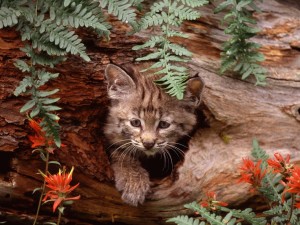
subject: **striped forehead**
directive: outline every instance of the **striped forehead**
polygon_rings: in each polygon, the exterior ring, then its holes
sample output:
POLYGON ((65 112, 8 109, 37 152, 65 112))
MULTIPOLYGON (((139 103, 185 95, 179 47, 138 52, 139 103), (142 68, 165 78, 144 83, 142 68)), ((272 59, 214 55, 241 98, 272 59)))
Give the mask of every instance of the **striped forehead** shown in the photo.
POLYGON ((145 108, 144 107, 140 107, 137 109, 135 111, 138 117, 146 121, 150 121, 149 122, 152 120, 154 121, 161 118, 163 114, 163 112, 161 108, 155 108, 151 106, 149 106, 145 108))

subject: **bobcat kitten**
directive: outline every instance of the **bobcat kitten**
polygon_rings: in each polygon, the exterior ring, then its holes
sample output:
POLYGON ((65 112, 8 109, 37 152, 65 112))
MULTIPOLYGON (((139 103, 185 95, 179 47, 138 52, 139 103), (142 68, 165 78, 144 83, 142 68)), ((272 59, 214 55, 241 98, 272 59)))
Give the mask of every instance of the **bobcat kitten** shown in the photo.
POLYGON ((112 168, 114 172, 116 188, 122 192, 122 199, 127 203, 136 206, 143 203, 150 188, 150 181, 148 172, 142 167, 139 158, 142 156, 152 156, 156 154, 163 154, 174 146, 178 140, 191 132, 196 123, 196 117, 194 112, 200 101, 201 93, 203 89, 203 82, 199 77, 189 79, 187 83, 187 87, 184 99, 180 101, 168 95, 158 86, 154 82, 153 76, 148 76, 143 74, 139 74, 137 68, 132 67, 125 70, 117 66, 111 64, 105 69, 105 74, 108 84, 108 94, 111 101, 111 105, 106 126, 105 124, 104 132, 111 145, 111 158, 112 168))

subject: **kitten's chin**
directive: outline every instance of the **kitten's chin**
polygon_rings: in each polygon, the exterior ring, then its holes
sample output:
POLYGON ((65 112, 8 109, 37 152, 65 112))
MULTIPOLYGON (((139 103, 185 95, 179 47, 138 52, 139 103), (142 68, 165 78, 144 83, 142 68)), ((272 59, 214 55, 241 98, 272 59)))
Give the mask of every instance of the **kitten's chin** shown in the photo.
POLYGON ((154 155, 158 153, 159 150, 154 148, 150 149, 144 149, 140 151, 144 151, 142 152, 148 157, 154 156, 154 155))

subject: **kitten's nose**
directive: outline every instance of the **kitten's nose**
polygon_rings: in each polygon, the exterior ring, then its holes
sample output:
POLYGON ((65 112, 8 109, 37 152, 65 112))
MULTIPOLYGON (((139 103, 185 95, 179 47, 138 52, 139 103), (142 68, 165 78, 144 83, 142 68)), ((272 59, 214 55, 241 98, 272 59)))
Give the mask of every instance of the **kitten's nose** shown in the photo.
POLYGON ((153 147, 155 144, 155 142, 143 142, 143 146, 148 150, 152 148, 153 148, 153 147))

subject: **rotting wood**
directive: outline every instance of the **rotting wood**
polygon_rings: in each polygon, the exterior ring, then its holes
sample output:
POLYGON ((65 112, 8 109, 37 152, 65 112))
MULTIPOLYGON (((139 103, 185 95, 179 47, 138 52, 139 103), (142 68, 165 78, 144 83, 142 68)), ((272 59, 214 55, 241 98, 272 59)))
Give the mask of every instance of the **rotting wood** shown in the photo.
MULTIPOLYGON (((80 186, 76 192, 82 196, 81 200, 73 204, 71 210, 67 210, 66 217, 77 224, 107 223, 116 221, 128 224, 161 224, 165 219, 186 211, 182 207, 183 203, 199 199, 209 190, 215 190, 219 198, 234 205, 239 205, 247 200, 249 186, 235 183, 238 178, 238 167, 242 157, 249 156, 252 138, 256 138, 260 141, 261 147, 272 154, 276 151, 291 154, 293 161, 300 162, 300 75, 300 5, 294 2, 269 0, 260 5, 262 12, 256 15, 261 32, 254 40, 262 45, 261 51, 267 56, 264 65, 269 69, 268 85, 264 87, 253 86, 255 81, 251 79, 244 81, 229 73, 222 76, 218 76, 220 45, 226 38, 220 24, 222 14, 213 15, 211 5, 202 8, 202 18, 197 21, 185 23, 183 31, 190 35, 188 40, 180 40, 195 54, 190 66, 194 74, 198 72, 206 84, 202 108, 209 126, 204 128, 200 127, 192 140, 184 161, 177 170, 177 175, 158 182, 145 205, 135 208, 122 203, 119 193, 114 189, 112 175, 107 157, 103 148, 104 139, 101 128, 105 120, 106 107, 108 102, 103 74, 106 63, 124 64, 132 61, 142 53, 132 51, 130 47, 142 42, 149 33, 142 33, 132 36, 126 36, 127 27, 112 19, 115 28, 110 42, 106 42, 84 30, 80 32, 87 46, 92 61, 87 63, 74 56, 55 69, 62 75, 48 85, 61 89, 59 95, 61 99, 59 104, 63 109, 60 113, 62 129, 62 142, 67 145, 50 157, 70 166, 75 165, 74 182, 80 182, 80 186)), ((30 223, 34 215, 37 197, 30 192, 41 184, 41 178, 36 173, 38 168, 43 168, 42 162, 37 161, 38 157, 31 154, 30 145, 26 137, 29 130, 24 117, 18 112, 27 97, 14 97, 12 93, 23 75, 13 65, 14 60, 25 56, 18 49, 22 44, 13 29, 6 29, 0 31, 0 146, 1 163, 0 168, 0 220, 9 219, 13 212, 22 221, 23 216, 30 223)), ((42 212, 41 218, 48 220, 55 217, 47 207, 42 212)))

